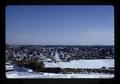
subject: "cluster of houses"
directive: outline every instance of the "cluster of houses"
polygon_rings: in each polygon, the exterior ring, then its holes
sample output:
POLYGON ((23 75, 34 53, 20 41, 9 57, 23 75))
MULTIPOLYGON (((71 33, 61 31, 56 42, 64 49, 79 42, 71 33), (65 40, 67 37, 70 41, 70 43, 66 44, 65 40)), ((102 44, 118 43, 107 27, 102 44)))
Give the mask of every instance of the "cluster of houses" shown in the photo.
POLYGON ((73 46, 69 47, 70 46, 66 47, 43 47, 45 46, 41 47, 35 47, 24 46, 20 47, 12 47, 8 49, 6 49, 6 59, 13 60, 26 60, 37 59, 41 61, 60 61, 64 62, 73 60, 86 59, 114 59, 114 47, 71 47, 73 46))
MULTIPOLYGON (((88 47, 84 46, 81 47, 77 46, 78 47, 74 46, 8 46, 10 47, 6 47, 6 61, 11 61, 11 63, 15 63, 13 62, 21 60, 26 61, 31 60, 35 60, 39 62, 43 61, 44 62, 68 62, 72 60, 89 59, 114 59, 114 48, 113 46, 105 47, 106 46, 100 47, 96 46, 92 47, 88 47)), ((100 68, 102 69, 78 69, 64 68, 64 69, 57 67, 59 68, 46 68, 42 71, 47 72, 60 72, 64 73, 79 72, 83 72, 81 73, 86 72, 84 73, 89 72, 101 72, 108 73, 106 72, 112 73, 114 72, 114 68, 106 69, 105 68, 105 67, 100 68)), ((8 68, 12 70, 12 65, 11 67, 7 66, 10 67, 8 68)))

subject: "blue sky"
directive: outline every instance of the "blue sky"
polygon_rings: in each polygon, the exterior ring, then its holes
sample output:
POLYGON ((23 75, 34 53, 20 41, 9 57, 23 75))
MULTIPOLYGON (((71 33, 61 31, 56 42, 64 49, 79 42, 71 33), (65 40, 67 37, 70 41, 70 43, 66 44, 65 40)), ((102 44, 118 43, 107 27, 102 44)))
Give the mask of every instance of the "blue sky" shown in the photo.
POLYGON ((38 6, 31 5, 23 6, 25 5, 21 6, 7 6, 6 9, 6 43, 11 44, 34 45, 34 44, 37 45, 114 45, 114 10, 113 6, 109 5, 104 6, 104 5, 57 5, 36 5, 38 6))

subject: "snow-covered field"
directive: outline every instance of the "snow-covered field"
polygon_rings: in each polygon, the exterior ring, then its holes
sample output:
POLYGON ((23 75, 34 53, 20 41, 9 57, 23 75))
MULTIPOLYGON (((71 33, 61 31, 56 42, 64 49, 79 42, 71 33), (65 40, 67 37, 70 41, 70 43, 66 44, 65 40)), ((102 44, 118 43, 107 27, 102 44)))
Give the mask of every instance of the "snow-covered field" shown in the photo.
POLYGON ((9 72, 6 72, 6 77, 9 78, 14 78, 12 79, 19 78, 58 78, 56 79, 61 78, 114 78, 114 74, 100 74, 96 73, 90 74, 61 74, 47 73, 42 73, 28 72, 18 72, 13 71, 9 72))
POLYGON ((6 69, 7 70, 13 70, 13 68, 14 70, 13 65, 8 66, 7 64, 6 69))
MULTIPOLYGON (((73 74, 75 73, 71 74, 64 74, 58 73, 60 74, 50 73, 35 72, 31 72, 33 71, 29 69, 27 71, 26 69, 21 71, 22 70, 18 69, 17 70, 6 72, 6 77, 9 78, 114 78, 114 74, 97 73, 91 73, 81 74, 83 73, 79 74, 73 74)), ((96 69, 103 67, 113 67, 114 69, 114 59, 96 59, 94 60, 74 60, 70 62, 55 62, 57 63, 51 62, 44 62, 46 68, 47 67, 54 67, 69 68, 93 68, 91 69, 98 68, 96 69)), ((24 69, 23 67, 22 69, 24 69)))
POLYGON ((56 62, 58 63, 50 62, 44 62, 46 68, 47 67, 54 67, 67 68, 100 68, 104 66, 107 67, 113 67, 114 69, 114 59, 96 59, 94 60, 75 60, 68 62, 56 62))

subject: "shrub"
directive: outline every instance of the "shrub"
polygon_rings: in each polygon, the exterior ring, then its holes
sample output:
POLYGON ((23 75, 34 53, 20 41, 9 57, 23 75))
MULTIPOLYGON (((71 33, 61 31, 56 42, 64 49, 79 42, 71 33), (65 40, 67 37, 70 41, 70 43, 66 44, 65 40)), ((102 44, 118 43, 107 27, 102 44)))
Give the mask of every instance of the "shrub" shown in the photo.
POLYGON ((34 71, 42 71, 44 68, 44 63, 43 62, 39 62, 34 60, 25 61, 21 60, 22 61, 17 61, 16 64, 18 67, 25 67, 33 70, 34 71))
POLYGON ((36 61, 32 60, 34 61, 29 61, 26 66, 26 67, 34 70, 35 71, 42 71, 44 68, 44 64, 45 63, 36 61))

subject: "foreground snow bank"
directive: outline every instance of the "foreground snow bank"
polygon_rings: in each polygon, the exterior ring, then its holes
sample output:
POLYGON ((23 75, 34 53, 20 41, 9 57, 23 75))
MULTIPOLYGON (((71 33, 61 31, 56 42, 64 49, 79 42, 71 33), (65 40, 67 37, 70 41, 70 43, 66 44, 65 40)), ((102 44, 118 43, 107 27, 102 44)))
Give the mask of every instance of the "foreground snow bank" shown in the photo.
MULTIPOLYGON (((91 73, 81 74, 83 73, 79 74, 63 74, 59 73, 61 74, 50 73, 34 72, 32 70, 24 68, 18 68, 20 67, 16 68, 15 67, 15 71, 12 71, 6 72, 6 77, 9 78, 14 78, 12 79, 19 78, 114 78, 114 74, 109 74, 101 73, 103 74, 97 73, 91 73)), ((68 62, 55 62, 57 63, 51 62, 44 62, 46 68, 47 67, 53 67, 68 68, 92 68, 92 69, 96 68, 100 68, 104 66, 105 67, 113 67, 114 69, 114 59, 98 59, 94 60, 75 60, 68 62)))
POLYGON ((38 72, 40 73, 30 72, 32 73, 26 72, 18 72, 12 71, 10 72, 6 72, 6 77, 9 78, 14 78, 12 79, 19 78, 114 78, 114 74, 101 74, 97 73, 89 74, 60 74, 48 73, 44 73, 38 72))
POLYGON ((82 60, 75 60, 68 62, 56 62, 58 63, 50 62, 44 62, 46 68, 47 67, 54 67, 67 68, 93 68, 91 69, 96 68, 100 68, 104 66, 105 67, 113 67, 114 69, 114 59, 102 59, 88 60, 84 60, 80 59, 82 60))

